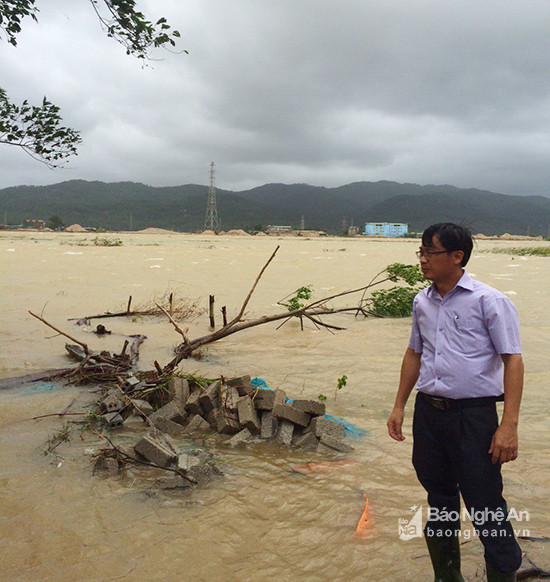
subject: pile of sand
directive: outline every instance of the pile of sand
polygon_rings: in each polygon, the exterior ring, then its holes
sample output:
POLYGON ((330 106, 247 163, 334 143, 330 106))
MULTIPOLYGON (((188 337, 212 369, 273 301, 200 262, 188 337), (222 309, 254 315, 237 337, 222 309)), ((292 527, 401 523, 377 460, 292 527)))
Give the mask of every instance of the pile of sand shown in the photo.
POLYGON ((243 230, 241 229, 233 229, 231 230, 230 230, 226 233, 227 235, 238 236, 251 236, 243 230))
POLYGON ((502 240, 528 241, 539 240, 543 240, 542 236, 534 236, 536 237, 525 235, 511 235, 507 233, 506 233, 498 237, 502 240))
POLYGON ((544 240, 542 236, 514 235, 507 233, 500 235, 489 236, 479 233, 473 237, 477 239, 494 240, 521 241, 535 241, 544 240))
POLYGON ((138 231, 135 232, 138 234, 174 234, 174 231, 160 228, 152 227, 148 227, 148 228, 138 231))
POLYGON ((69 226, 64 230, 67 232, 87 232, 87 230, 85 228, 78 224, 74 224, 69 226))
POLYGON ((255 236, 268 236, 265 232, 261 231, 255 234, 255 236))
POLYGON ((212 230, 205 230, 200 234, 205 235, 216 235, 216 233, 212 230))

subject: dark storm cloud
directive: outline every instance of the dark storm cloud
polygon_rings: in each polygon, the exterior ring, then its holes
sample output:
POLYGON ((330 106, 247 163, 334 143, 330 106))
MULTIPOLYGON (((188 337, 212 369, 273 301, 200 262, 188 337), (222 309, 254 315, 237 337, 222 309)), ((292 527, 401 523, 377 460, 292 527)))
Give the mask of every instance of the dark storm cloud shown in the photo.
POLYGON ((425 183, 447 183, 521 194, 550 194, 550 110, 549 43, 550 6, 546 1, 522 3, 506 0, 495 2, 412 0, 408 2, 315 0, 264 2, 245 0, 230 3, 219 0, 139 2, 145 13, 155 18, 165 15, 182 33, 181 47, 190 50, 190 55, 156 52, 161 59, 145 69, 102 33, 86 0, 54 0, 41 3, 40 24, 26 23, 18 49, 1 45, 2 85, 14 99, 48 97, 62 107, 65 121, 82 131, 84 142, 71 170, 50 172, 20 152, 0 150, 0 186, 24 183, 51 183, 71 178, 141 181, 156 185, 207 182, 209 161, 216 161, 219 187, 237 189, 274 181, 337 185, 359 180, 392 180, 425 183))

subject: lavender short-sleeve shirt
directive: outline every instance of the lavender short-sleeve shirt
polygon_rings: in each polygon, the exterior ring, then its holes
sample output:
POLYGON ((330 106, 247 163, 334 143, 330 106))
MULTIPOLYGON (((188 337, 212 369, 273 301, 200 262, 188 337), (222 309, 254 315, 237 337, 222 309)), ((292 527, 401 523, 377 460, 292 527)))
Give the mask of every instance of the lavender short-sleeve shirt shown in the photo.
POLYGON ((503 391, 503 366, 500 354, 521 354, 521 345, 517 310, 508 297, 490 286, 472 279, 465 270, 457 285, 442 298, 434 284, 421 292, 414 298, 412 327, 409 348, 422 355, 420 373, 416 388, 430 395, 447 397, 453 399, 502 395, 503 391))

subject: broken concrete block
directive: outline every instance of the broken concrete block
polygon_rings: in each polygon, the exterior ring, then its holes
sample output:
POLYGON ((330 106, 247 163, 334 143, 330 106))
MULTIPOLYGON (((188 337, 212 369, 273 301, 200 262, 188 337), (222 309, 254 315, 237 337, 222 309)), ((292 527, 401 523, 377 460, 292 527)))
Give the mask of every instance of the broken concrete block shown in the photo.
POLYGON ((329 435, 341 439, 345 437, 345 427, 343 423, 334 421, 323 417, 314 417, 311 422, 308 428, 319 438, 323 435, 329 435))
POLYGON ((148 401, 140 399, 132 399, 132 405, 136 414, 144 416, 150 416, 154 411, 153 407, 148 401))
POLYGON ((286 393, 284 390, 277 388, 274 392, 274 407, 278 405, 284 405, 286 401, 286 393))
POLYGON ((292 405, 299 410, 308 414, 312 416, 324 416, 326 409, 325 403, 313 400, 293 400, 292 405))
POLYGON ((136 389, 140 383, 139 379, 136 377, 132 375, 127 378, 124 382, 122 386, 122 390, 126 392, 136 389))
POLYGON ((249 383, 250 383, 250 375, 246 375, 244 376, 231 378, 229 379, 225 379, 225 384, 228 386, 237 387, 244 384, 249 383))
POLYGON ((160 431, 167 434, 172 437, 181 438, 187 435, 185 428, 180 424, 166 418, 162 417, 158 417, 152 421, 154 426, 160 431))
POLYGON ((342 440, 328 434, 323 434, 320 438, 320 443, 335 450, 340 452, 347 453, 354 451, 353 447, 347 444, 342 440))
POLYGON ((203 411, 207 414, 213 410, 219 408, 220 402, 221 383, 219 380, 214 382, 200 394, 199 398, 199 402, 202 407, 203 411))
POLYGON ((274 391, 266 389, 259 389, 253 396, 254 404, 257 410, 264 411, 270 411, 273 409, 274 397, 275 394, 274 391))
POLYGON ((117 412, 110 412, 102 416, 102 420, 110 427, 113 428, 118 427, 123 425, 124 420, 122 416, 117 412))
POLYGON ((237 388, 238 392, 240 396, 245 396, 253 392, 254 388, 251 382, 250 375, 243 376, 229 379, 226 380, 226 385, 228 386, 237 388))
POLYGON ((183 424, 187 417, 187 412, 179 406, 176 401, 172 400, 164 406, 152 413, 148 418, 155 424, 157 419, 162 418, 176 422, 179 424, 183 424))
POLYGON ((135 451, 156 465, 163 467, 167 467, 176 457, 176 453, 151 435, 147 435, 139 440, 134 447, 135 451))
POLYGON ((261 419, 260 438, 266 439, 273 438, 278 430, 279 420, 273 415, 272 411, 262 411, 261 414, 261 419))
POLYGON ((216 421, 217 431, 221 434, 233 434, 238 433, 241 427, 238 421, 238 417, 236 418, 228 411, 221 409, 216 412, 216 421))
POLYGON ((178 456, 177 465, 178 470, 182 471, 182 472, 186 473, 193 467, 200 464, 202 460, 198 456, 189 454, 187 453, 183 453, 178 456))
POLYGON ((222 390, 221 397, 221 407, 225 409, 231 411, 237 411, 238 402, 241 398, 238 391, 236 387, 227 387, 222 390))
POLYGON ((283 419, 279 427, 276 439, 278 442, 284 445, 289 445, 291 444, 295 426, 291 421, 283 419))
POLYGON ((202 390, 197 390, 192 392, 189 397, 185 405, 185 409, 190 415, 194 415, 201 414, 203 411, 200 402, 200 397, 202 393, 202 390))
POLYGON ((203 417, 199 415, 194 415, 185 428, 185 432, 191 434, 209 432, 213 431, 210 425, 203 417))
POLYGON ((178 376, 174 376, 169 380, 168 387, 169 391, 173 398, 180 407, 183 408, 189 397, 190 393, 190 389, 188 380, 184 378, 178 376))
POLYGON ((274 390, 265 389, 261 389, 257 391, 257 393, 253 394, 255 407, 259 410, 271 410, 278 404, 284 404, 286 400, 286 392, 282 390, 278 389, 274 390))
POLYGON ((289 404, 276 404, 273 409, 273 413, 277 418, 287 420, 295 424, 300 426, 305 427, 309 424, 311 419, 310 415, 295 408, 289 404))
POLYGON ((213 466, 208 463, 203 463, 191 467, 186 475, 194 479, 197 483, 197 485, 203 485, 209 482, 214 474, 213 466))
POLYGON ((108 413, 111 412, 117 412, 121 410, 125 407, 125 403, 119 395, 111 392, 103 399, 102 404, 103 409, 108 413))
POLYGON ((293 444, 298 447, 305 448, 315 448, 319 442, 316 436, 312 432, 308 432, 299 436, 295 438, 293 444))
POLYGON ((159 435, 155 435, 158 441, 168 449, 171 450, 177 457, 182 452, 179 445, 169 434, 164 433, 159 435))
POLYGON ((240 445, 245 443, 251 439, 253 435, 248 428, 245 428, 230 438, 226 443, 230 446, 235 446, 240 445))
POLYGON ((258 434, 260 431, 260 421, 257 412, 251 399, 247 397, 243 397, 238 403, 238 407, 237 408, 239 421, 242 426, 248 429, 251 433, 258 434))
POLYGON ((214 430, 217 430, 217 415, 216 417, 217 410, 212 410, 206 415, 205 419, 214 430))

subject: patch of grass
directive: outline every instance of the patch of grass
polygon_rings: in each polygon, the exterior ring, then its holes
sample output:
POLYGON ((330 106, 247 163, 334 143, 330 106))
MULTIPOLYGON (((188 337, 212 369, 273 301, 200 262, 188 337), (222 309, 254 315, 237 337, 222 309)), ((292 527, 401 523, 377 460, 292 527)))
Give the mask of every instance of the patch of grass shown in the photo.
POLYGON ((124 242, 120 239, 116 238, 112 239, 108 238, 104 238, 96 237, 93 241, 93 245, 96 246, 104 246, 109 247, 122 246, 124 242))
POLYGON ((506 254, 522 256, 542 256, 546 257, 550 256, 550 246, 539 246, 535 247, 520 247, 498 248, 494 248, 489 250, 488 252, 496 253, 501 254, 506 254))

